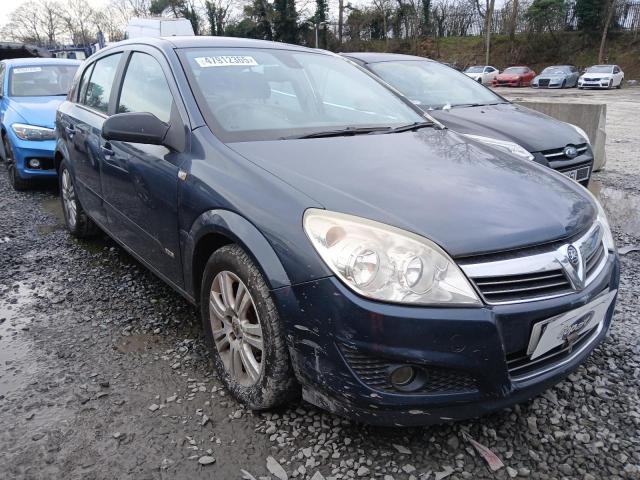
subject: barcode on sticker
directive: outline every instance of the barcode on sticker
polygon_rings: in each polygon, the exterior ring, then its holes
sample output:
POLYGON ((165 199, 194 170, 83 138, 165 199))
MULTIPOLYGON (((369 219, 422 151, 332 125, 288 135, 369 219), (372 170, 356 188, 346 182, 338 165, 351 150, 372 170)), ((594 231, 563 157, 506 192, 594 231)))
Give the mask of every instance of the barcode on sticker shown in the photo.
POLYGON ((201 68, 224 66, 257 66, 258 64, 253 57, 249 56, 211 56, 207 57, 196 57, 195 60, 201 68))
POLYGON ((11 71, 16 74, 27 73, 41 72, 41 67, 18 67, 20 68, 15 68, 11 71))

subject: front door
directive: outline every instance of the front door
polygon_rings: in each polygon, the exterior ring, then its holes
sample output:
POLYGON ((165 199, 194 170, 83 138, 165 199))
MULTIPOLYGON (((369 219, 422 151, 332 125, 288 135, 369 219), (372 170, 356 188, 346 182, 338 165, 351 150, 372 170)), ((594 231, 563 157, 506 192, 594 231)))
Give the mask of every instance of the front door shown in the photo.
MULTIPOLYGON (((109 230, 121 241, 160 273, 179 286, 183 285, 178 229, 177 197, 178 193, 178 173, 181 160, 181 153, 160 145, 149 145, 101 139, 101 147, 104 157, 102 172, 102 190, 109 222, 109 230)), ((119 96, 115 98, 114 113, 140 112, 150 112, 167 124, 180 119, 173 96, 159 59, 148 53, 135 51, 130 53, 122 78, 119 96)), ((182 120, 178 126, 183 131, 182 120)))

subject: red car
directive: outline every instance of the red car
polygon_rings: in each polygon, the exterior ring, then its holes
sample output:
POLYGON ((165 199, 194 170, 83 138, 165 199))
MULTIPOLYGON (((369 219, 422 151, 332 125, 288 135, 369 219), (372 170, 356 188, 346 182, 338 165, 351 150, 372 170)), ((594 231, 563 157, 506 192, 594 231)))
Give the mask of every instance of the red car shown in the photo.
POLYGON ((536 75, 536 72, 525 66, 514 66, 506 69, 495 78, 493 82, 493 86, 503 86, 514 87, 529 86, 536 75))

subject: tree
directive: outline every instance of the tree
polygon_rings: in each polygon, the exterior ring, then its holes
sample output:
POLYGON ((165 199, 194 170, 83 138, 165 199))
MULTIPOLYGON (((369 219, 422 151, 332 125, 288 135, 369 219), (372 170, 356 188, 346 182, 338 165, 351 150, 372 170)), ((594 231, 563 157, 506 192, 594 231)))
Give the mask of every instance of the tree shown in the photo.
POLYGON ((320 35, 320 47, 327 49, 327 30, 326 26, 328 18, 328 5, 327 0, 316 0, 316 9, 314 17, 315 28, 319 29, 322 27, 320 35))
POLYGON ((485 28, 485 65, 490 65, 490 55, 491 37, 492 23, 495 0, 486 0, 485 28))
POLYGON ((604 24, 603 29, 600 45, 598 59, 598 63, 603 63, 605 50, 606 40, 609 28, 614 13, 616 9, 616 0, 611 0, 608 4, 608 10, 606 19, 604 24))
POLYGON ((575 12, 577 19, 577 23, 578 29, 592 35, 600 31, 603 23, 602 21, 605 14, 606 4, 607 0, 576 0, 575 8, 575 12))
POLYGON ((91 22, 94 12, 86 0, 67 0, 66 7, 61 13, 61 17, 70 36, 73 44, 86 46, 95 41, 95 33, 91 27, 91 22))
POLYGON ((297 24, 298 17, 295 5, 295 0, 275 0, 273 7, 274 13, 274 40, 290 43, 299 43, 299 30, 297 24))
POLYGON ((553 37, 555 30, 559 29, 564 23, 567 7, 565 0, 534 0, 527 10, 526 17, 529 24, 533 30, 538 32, 549 31, 553 37))
POLYGON ((196 35, 200 34, 201 24, 201 18, 192 0, 151 0, 149 7, 150 13, 154 15, 161 15, 168 11, 176 18, 184 18, 189 20, 196 35))

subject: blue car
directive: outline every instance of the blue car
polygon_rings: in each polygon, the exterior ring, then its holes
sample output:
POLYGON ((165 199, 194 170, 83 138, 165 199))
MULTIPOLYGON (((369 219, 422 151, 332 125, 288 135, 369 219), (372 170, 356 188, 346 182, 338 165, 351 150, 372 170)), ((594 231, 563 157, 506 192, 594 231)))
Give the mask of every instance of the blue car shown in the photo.
POLYGON ((604 210, 587 190, 560 173, 441 127, 396 91, 351 62, 328 52, 275 42, 217 37, 173 37, 123 41, 99 51, 84 63, 68 98, 58 109, 56 159, 65 224, 72 235, 86 238, 101 229, 199 309, 214 368, 232 395, 252 409, 273 408, 299 396, 320 407, 372 424, 407 425, 437 423, 480 415, 524 400, 553 385, 581 364, 606 335, 612 319, 619 282, 619 260, 604 210))
POLYGON ((72 84, 75 73, 81 62, 76 60, 40 58, 27 58, 0 61, 0 125, 2 140, 0 148, 0 156, 6 161, 10 181, 15 190, 24 190, 35 180, 56 177, 53 159, 55 145, 55 116, 57 107, 63 102, 72 84))

